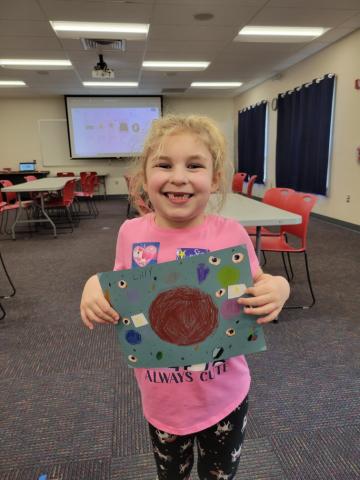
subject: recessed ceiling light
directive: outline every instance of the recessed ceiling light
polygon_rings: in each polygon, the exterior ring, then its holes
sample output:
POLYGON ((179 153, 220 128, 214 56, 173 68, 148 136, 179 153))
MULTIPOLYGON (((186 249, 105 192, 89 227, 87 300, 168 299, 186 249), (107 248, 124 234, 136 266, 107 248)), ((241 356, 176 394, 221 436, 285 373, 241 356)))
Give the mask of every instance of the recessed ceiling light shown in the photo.
POLYGON ((19 87, 26 86, 26 83, 22 81, 6 80, 0 80, 0 87, 6 87, 10 86, 19 87))
POLYGON ((29 69, 36 68, 57 69, 69 68, 73 66, 69 60, 57 60, 35 59, 0 59, 0 66, 4 68, 29 69))
POLYGON ((275 27, 267 26, 247 26, 239 31, 239 35, 270 35, 301 36, 318 36, 324 33, 327 29, 320 27, 275 27))
POLYGON ((214 18, 214 15, 210 13, 200 13, 193 15, 193 17, 195 20, 202 21, 206 21, 210 20, 214 18))
POLYGON ((328 30, 327 28, 319 27, 295 27, 273 26, 246 26, 239 31, 237 36, 235 40, 243 41, 241 37, 247 36, 262 37, 312 37, 314 38, 320 36, 328 30))
POLYGON ((139 40, 146 39, 149 29, 149 24, 121 23, 99 22, 78 22, 56 21, 49 21, 52 27, 60 38, 79 38, 84 36, 84 34, 91 35, 91 38, 100 38, 104 39, 109 38, 119 38, 127 40, 139 40))
POLYGON ((199 88, 237 88, 241 86, 243 82, 192 82, 190 86, 192 87, 199 88))
POLYGON ((90 87, 138 87, 138 83, 136 82, 83 82, 83 86, 90 87))
POLYGON ((209 66, 210 62, 196 61, 189 61, 191 62, 185 61, 144 61, 142 65, 143 68, 160 71, 169 71, 167 70, 184 71, 205 70, 209 66))

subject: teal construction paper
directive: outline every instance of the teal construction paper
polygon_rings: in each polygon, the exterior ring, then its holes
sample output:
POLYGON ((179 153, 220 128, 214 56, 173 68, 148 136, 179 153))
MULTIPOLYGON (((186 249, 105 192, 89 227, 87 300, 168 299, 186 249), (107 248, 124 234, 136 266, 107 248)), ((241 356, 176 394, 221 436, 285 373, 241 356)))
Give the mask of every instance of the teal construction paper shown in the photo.
POLYGON ((247 249, 244 244, 236 247, 228 248, 178 260, 134 269, 101 273, 98 276, 105 296, 112 306, 121 316, 116 328, 122 351, 125 355, 129 366, 150 368, 183 366, 225 359, 233 356, 266 350, 263 330, 254 317, 243 313, 243 307, 237 303, 237 298, 244 295, 244 289, 252 285, 252 278, 247 249))

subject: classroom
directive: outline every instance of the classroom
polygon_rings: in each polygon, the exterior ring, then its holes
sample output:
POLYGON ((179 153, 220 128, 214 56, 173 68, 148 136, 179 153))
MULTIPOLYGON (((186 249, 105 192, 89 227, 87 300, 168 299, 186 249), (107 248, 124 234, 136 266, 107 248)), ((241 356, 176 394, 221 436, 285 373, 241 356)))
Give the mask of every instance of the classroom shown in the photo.
MULTIPOLYGON (((85 282, 92 274, 113 271, 118 230, 128 218, 141 218, 150 211, 129 200, 129 180, 146 135, 153 118, 173 115, 201 115, 212 118, 226 137, 228 192, 222 214, 243 224, 250 234, 263 271, 275 276, 286 276, 281 255, 267 247, 268 236, 294 220, 295 210, 283 208, 276 221, 258 220, 256 209, 266 207, 266 192, 285 187, 314 199, 306 221, 305 252, 291 256, 294 273, 287 306, 276 320, 263 326, 267 350, 245 354, 252 378, 245 439, 235 477, 214 466, 208 480, 350 480, 360 478, 359 447, 359 368, 360 164, 360 4, 358 0, 25 0, 2 0, 0 8, 0 190, 1 194, 0 271, 0 384, 0 480, 156 480, 200 480, 196 465, 202 450, 197 450, 191 474, 167 477, 157 470, 149 430, 141 408, 141 396, 133 371, 119 346, 116 328, 98 324, 93 331, 84 327, 80 315, 80 302, 85 282), (291 129, 293 117, 285 117, 285 100, 330 82, 327 120, 320 99, 308 107, 309 116, 302 120, 303 136, 291 129), (70 183, 77 199, 70 224, 64 215, 52 217, 70 183), (113 141, 114 122, 108 112, 118 109, 128 113, 117 129, 122 140, 132 131, 131 143, 113 141), (315 158, 318 138, 324 134, 321 168, 310 159, 315 158), (296 150, 282 148, 282 138, 296 135, 296 150), (316 132, 310 150, 302 142, 310 128, 316 132), (262 113, 261 135, 255 130, 254 111, 262 113), (47 183, 31 189, 26 174, 47 183), (241 172, 247 172, 237 192, 234 179, 241 172), (4 180, 12 180, 14 193, 7 192, 4 180), (24 224, 17 218, 19 198, 24 224), (100 121, 96 136, 91 121, 100 121), (80 22, 79 30, 65 22, 80 22), (95 22, 110 29, 96 30, 95 22), (78 121, 85 133, 78 135, 78 121), (85 196, 89 184, 94 190, 85 196)), ((190 383, 198 373, 205 384, 226 373, 226 364, 212 364, 200 372, 188 370, 148 374, 155 386, 163 382, 190 383)))

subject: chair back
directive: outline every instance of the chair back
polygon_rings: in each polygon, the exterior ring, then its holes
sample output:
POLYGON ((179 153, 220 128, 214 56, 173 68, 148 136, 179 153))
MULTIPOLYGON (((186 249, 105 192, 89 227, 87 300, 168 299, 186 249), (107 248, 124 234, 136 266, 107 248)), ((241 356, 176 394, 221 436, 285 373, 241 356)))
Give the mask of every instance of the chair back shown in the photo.
POLYGON ((292 225, 285 225, 281 227, 281 233, 287 233, 293 235, 297 237, 301 240, 302 248, 306 250, 307 240, 307 234, 309 219, 311 211, 317 200, 316 196, 312 194, 296 192, 290 196, 286 204, 286 209, 290 212, 298 214, 302 216, 302 221, 300 224, 292 225))
POLYGON ((286 205, 289 199, 296 191, 290 188, 277 187, 266 190, 262 201, 267 204, 282 209, 287 210, 286 205))
MULTIPOLYGON (((6 197, 6 201, 8 204, 12 204, 16 203, 17 199, 17 196, 15 192, 4 192, 6 197)), ((13 185, 13 184, 10 180, 6 180, 0 180, 0 185, 1 183, 2 187, 9 187, 13 185)))
POLYGON ((65 183, 62 195, 62 199, 65 206, 69 206, 73 203, 75 191, 76 184, 76 180, 71 180, 65 183))
POLYGON ((232 182, 232 191, 235 193, 242 193, 243 188, 243 184, 247 176, 247 174, 243 172, 239 172, 234 174, 232 182))
POLYGON ((29 176, 24 176, 24 179, 28 182, 37 180, 37 177, 33 175, 27 175, 29 176))
POLYGON ((97 176, 97 172, 89 171, 82 171, 84 172, 80 172, 80 179, 82 190, 83 191, 89 193, 91 188, 91 194, 93 194, 96 186, 99 184, 99 180, 97 176))
POLYGON ((74 172, 57 172, 57 174, 55 174, 59 177, 62 177, 75 176, 74 172))
POLYGON ((257 175, 252 175, 249 180, 248 182, 247 189, 247 195, 248 197, 252 197, 252 194, 253 186, 257 178, 257 175))

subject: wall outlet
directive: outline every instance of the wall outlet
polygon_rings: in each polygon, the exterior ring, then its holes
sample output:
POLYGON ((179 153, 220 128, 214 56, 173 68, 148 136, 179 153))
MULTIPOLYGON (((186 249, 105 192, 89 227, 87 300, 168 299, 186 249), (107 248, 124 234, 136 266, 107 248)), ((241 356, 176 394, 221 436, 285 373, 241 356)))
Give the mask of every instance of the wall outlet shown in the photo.
POLYGON ((352 196, 348 195, 346 197, 346 203, 350 203, 351 197, 352 196))

